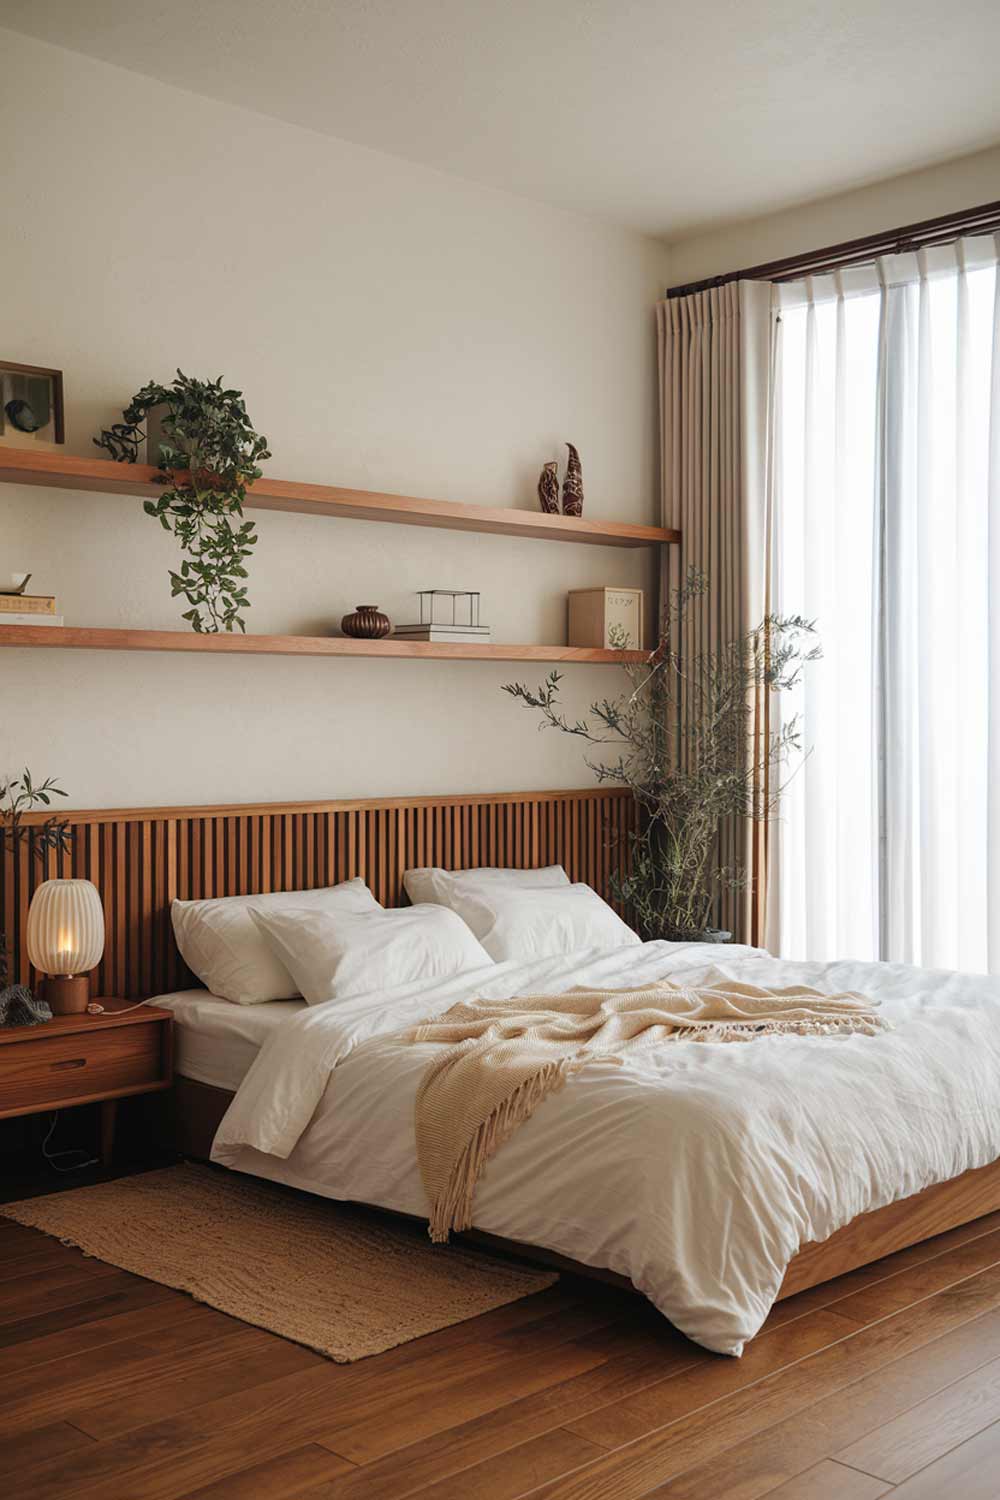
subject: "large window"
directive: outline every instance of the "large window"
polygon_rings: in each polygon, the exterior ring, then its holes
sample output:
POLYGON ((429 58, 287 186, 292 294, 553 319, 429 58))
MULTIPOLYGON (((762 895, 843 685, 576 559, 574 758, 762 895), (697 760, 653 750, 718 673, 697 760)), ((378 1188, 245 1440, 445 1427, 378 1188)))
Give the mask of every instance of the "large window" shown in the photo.
POLYGON ((781 288, 775 445, 775 590, 778 607, 816 618, 824 652, 797 695, 809 755, 782 804, 774 874, 781 952, 786 956, 883 958, 933 966, 1000 972, 1000 330, 995 243, 980 238, 781 288))

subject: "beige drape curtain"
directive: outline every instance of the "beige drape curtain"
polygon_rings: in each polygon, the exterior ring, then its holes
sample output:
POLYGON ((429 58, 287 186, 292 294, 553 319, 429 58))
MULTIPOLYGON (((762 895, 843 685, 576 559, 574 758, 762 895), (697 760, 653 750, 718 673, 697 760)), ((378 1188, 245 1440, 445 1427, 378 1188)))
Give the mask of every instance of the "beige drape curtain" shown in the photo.
MULTIPOLYGON (((657 306, 660 380, 662 524, 682 530, 682 546, 669 548, 661 584, 665 601, 669 590, 678 586, 692 564, 707 573, 712 589, 697 609, 690 612, 684 639, 676 644, 681 653, 698 654, 726 642, 759 624, 769 607, 769 468, 773 351, 770 283, 738 282, 661 303, 657 306)), ((723 865, 741 864, 752 876, 746 891, 727 894, 719 918, 741 941, 762 942, 765 925, 767 827, 749 824, 723 830, 719 859, 723 865)), ((755 705, 756 734, 766 735, 766 701, 755 705)))

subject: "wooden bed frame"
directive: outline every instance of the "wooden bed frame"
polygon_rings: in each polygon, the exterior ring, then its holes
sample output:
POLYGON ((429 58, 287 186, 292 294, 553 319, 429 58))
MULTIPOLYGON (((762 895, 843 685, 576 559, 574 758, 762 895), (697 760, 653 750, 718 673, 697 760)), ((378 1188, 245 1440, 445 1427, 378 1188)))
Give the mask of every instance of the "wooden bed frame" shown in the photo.
MULTIPOLYGON (((360 874, 385 906, 403 903, 402 874, 407 867, 432 864, 450 868, 493 865, 526 867, 561 862, 573 880, 587 882, 607 898, 611 873, 624 865, 636 807, 627 791, 596 787, 589 790, 288 804, 85 811, 65 814, 74 836, 71 852, 33 858, 30 829, 44 820, 38 815, 28 817, 29 839, 0 863, 0 926, 7 934, 17 980, 36 984, 22 941, 31 894, 41 879, 72 875, 92 879, 101 893, 107 925, 106 954, 92 977, 92 992, 139 999, 197 985, 176 950, 169 919, 170 900, 322 887, 360 874)), ((806 1245, 791 1262, 779 1295, 781 1299, 1000 1208, 1000 1160, 852 1221, 821 1244, 806 1245)), ((173 1141, 183 1154, 205 1159, 232 1094, 178 1077, 171 1101, 173 1141)), ((534 1248, 477 1235, 477 1239, 593 1277, 593 1269, 534 1248)))
MULTIPOLYGON (((875 1211, 860 1216, 823 1242, 806 1245, 789 1263, 778 1301, 1000 1208, 1000 1160, 875 1211)), ((214 1135, 234 1096, 230 1092, 178 1076, 171 1102, 174 1117, 170 1126, 170 1141, 181 1154, 199 1160, 208 1160, 214 1135)), ((579 1274, 630 1288, 631 1283, 614 1272, 598 1270, 549 1250, 516 1243, 477 1230, 460 1237, 579 1274)))

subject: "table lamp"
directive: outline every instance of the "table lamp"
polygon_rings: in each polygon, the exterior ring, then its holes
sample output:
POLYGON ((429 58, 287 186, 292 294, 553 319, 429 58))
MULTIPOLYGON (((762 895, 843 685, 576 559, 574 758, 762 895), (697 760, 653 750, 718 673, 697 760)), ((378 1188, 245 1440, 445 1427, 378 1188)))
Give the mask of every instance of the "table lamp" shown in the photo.
POLYGON ((44 996, 54 1014, 84 1013, 89 1001, 89 973, 99 962, 104 951, 105 931, 103 911, 98 891, 90 881, 82 879, 54 879, 43 882, 35 891, 29 908, 26 936, 28 956, 35 969, 46 975, 44 996))

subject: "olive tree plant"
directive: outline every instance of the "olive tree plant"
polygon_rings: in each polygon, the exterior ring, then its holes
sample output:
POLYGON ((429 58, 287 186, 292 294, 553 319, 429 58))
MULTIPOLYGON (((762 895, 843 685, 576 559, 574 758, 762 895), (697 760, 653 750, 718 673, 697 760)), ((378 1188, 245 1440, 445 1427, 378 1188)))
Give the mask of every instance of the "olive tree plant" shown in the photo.
POLYGON ((541 716, 540 729, 553 728, 602 749, 602 759, 586 758, 598 781, 628 787, 640 808, 639 827, 632 835, 624 873, 612 877, 612 889, 644 937, 681 940, 707 937, 723 891, 744 887, 748 876, 742 865, 723 867, 718 856, 720 831, 727 819, 763 821, 772 816, 787 780, 787 768, 802 752, 799 716, 782 719, 779 728, 763 740, 755 731, 755 703, 762 695, 787 693, 799 683, 804 664, 820 656, 813 623, 799 616, 768 615, 756 628, 711 650, 684 654, 675 647, 692 607, 709 592, 708 579, 692 568, 665 608, 657 648, 639 665, 622 658, 628 686, 620 695, 593 703, 586 718, 568 720, 560 702, 561 673, 554 671, 534 690, 519 682, 504 684, 503 691, 541 716))

